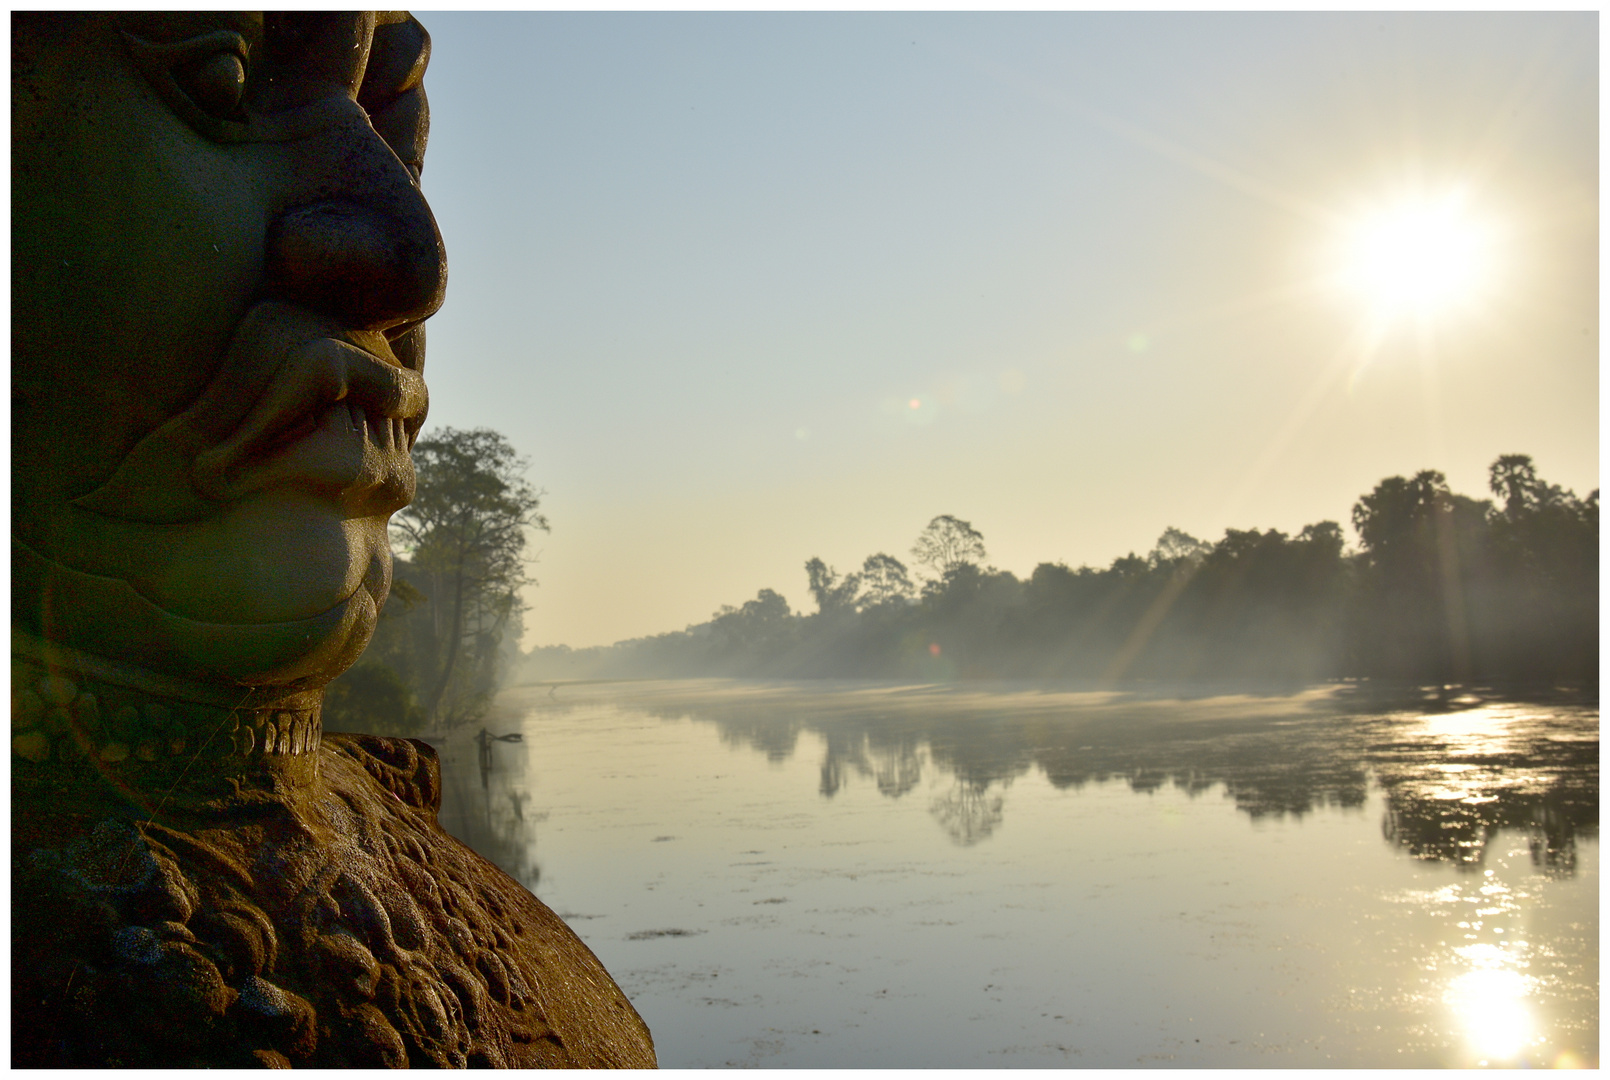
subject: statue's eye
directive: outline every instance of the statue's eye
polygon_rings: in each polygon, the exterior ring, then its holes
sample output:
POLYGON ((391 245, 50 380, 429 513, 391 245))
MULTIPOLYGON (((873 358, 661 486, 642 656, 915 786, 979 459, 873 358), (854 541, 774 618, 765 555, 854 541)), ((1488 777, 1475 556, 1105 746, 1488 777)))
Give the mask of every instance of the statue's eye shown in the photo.
POLYGON ((253 49, 242 34, 229 30, 216 30, 178 41, 149 41, 128 30, 121 31, 130 56, 153 89, 184 122, 207 139, 220 143, 276 142, 302 138, 336 124, 350 122, 353 101, 339 92, 314 101, 279 103, 259 100, 261 90, 270 87, 275 76, 252 68, 253 49))
POLYGON ((247 78, 245 61, 237 52, 224 50, 217 51, 189 63, 177 66, 173 72, 174 82, 202 111, 218 119, 233 120, 241 118, 241 104, 245 93, 247 78))
POLYGON ((248 85, 252 82, 250 52, 246 39, 235 31, 220 29, 177 41, 149 41, 125 29, 122 34, 131 56, 151 85, 177 115, 206 138, 221 142, 250 141, 255 137, 246 108, 248 85))

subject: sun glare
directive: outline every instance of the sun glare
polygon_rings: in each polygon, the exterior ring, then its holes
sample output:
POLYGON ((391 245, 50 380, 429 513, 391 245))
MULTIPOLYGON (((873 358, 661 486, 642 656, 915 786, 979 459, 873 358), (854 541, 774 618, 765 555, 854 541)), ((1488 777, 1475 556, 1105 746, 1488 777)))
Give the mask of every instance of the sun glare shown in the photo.
POLYGON ((1478 301, 1491 279, 1491 227, 1471 214, 1462 195, 1455 193, 1435 199, 1407 200, 1360 215, 1347 232, 1341 259, 1341 279, 1348 290, 1361 297, 1378 316, 1431 315, 1478 301))
POLYGON ((1447 1000, 1464 1025, 1468 1049, 1478 1057, 1481 1065, 1514 1063, 1528 1048, 1538 1041, 1531 1016, 1524 1003, 1529 989, 1527 978, 1515 971, 1492 968, 1478 968, 1455 979, 1449 987, 1447 1000))

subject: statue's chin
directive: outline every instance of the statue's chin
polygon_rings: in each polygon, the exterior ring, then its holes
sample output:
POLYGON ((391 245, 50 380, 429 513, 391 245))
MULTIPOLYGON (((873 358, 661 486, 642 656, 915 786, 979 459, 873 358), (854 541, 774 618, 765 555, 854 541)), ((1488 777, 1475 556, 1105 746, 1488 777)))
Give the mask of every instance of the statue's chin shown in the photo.
POLYGON ((202 683, 306 690, 325 685, 353 663, 367 644, 390 583, 390 555, 383 529, 326 517, 320 525, 303 516, 294 528, 248 531, 225 529, 207 541, 214 578, 195 563, 196 549, 173 544, 164 560, 151 559, 126 578, 69 567, 13 538, 13 619, 48 641, 116 661, 202 683), (232 574, 217 568, 232 563, 238 568, 232 574))
POLYGON ((147 532, 151 558, 142 566, 130 565, 127 578, 137 591, 165 610, 202 622, 241 623, 283 623, 319 616, 361 589, 368 578, 378 600, 389 585, 390 554, 384 518, 340 518, 320 503, 304 500, 251 501, 233 507, 220 518, 199 526, 156 527, 147 532), (373 580, 381 561, 381 580, 373 580))

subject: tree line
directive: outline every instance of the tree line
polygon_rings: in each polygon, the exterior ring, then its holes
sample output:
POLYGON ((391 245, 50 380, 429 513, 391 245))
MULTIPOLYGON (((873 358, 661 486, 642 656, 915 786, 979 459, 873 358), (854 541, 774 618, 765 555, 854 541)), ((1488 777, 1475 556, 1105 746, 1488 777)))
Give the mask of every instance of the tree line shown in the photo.
POLYGON ((1430 682, 1596 680, 1598 647, 1598 490, 1584 498, 1540 478, 1529 455, 1500 456, 1489 468, 1490 500, 1457 494, 1435 469, 1384 479, 1351 508, 1355 547, 1335 520, 1309 524, 1296 533, 1231 529, 1211 544, 1170 526, 1147 555, 1123 555, 1104 568, 1041 562, 1026 579, 988 565, 984 535, 969 522, 947 514, 932 519, 910 550, 911 564, 880 551, 846 574, 813 557, 803 566, 815 612, 797 613, 769 587, 738 607, 724 606, 708 621, 679 631, 592 649, 540 648, 527 655, 520 673, 527 679, 718 676, 880 678, 1046 678, 1100 681, 1233 679, 1293 682, 1355 677, 1430 682))

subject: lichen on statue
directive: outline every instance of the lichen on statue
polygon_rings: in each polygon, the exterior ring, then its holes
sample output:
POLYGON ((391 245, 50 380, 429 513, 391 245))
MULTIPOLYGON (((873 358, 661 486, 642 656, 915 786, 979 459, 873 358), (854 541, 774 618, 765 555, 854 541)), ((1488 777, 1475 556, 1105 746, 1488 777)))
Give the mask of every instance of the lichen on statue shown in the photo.
POLYGON ((595 957, 544 904, 438 827, 439 770, 423 742, 321 732, 321 689, 362 653, 391 583, 388 520, 413 494, 410 448, 425 418, 423 324, 444 298, 447 260, 418 182, 429 121, 422 83, 430 38, 407 14, 14 13, 13 20, 12 714, 13 1064, 39 1066, 653 1066, 649 1032, 595 957))

